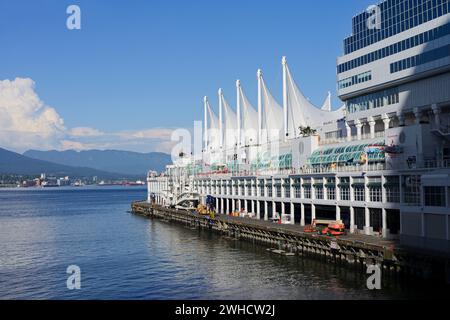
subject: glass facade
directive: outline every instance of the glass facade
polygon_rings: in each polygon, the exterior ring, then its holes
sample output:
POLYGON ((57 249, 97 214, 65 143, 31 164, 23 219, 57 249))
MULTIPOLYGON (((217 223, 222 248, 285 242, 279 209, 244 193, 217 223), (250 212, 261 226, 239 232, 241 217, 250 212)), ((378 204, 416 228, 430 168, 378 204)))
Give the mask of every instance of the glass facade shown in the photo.
MULTIPOLYGON (((366 148, 370 146, 383 146, 385 143, 380 141, 379 143, 368 144, 352 145, 331 148, 321 149, 314 152, 308 160, 309 164, 313 166, 326 166, 334 164, 362 164, 366 162, 362 159, 366 152, 366 148)), ((385 159, 385 155, 380 148, 380 152, 376 153, 369 153, 368 158, 369 162, 383 162, 385 159)))
POLYGON ((348 71, 353 69, 373 62, 409 49, 423 44, 440 38, 450 34, 450 24, 446 24, 441 26, 420 34, 414 36, 404 40, 383 48, 372 52, 349 61, 342 64, 338 65, 337 70, 338 74, 348 71))
POLYGON ((382 107, 399 103, 399 96, 398 87, 385 90, 381 91, 371 94, 361 96, 347 101, 347 113, 354 113, 382 107))
POLYGON ((450 45, 442 47, 429 51, 423 53, 415 56, 409 57, 405 59, 395 62, 390 65, 390 72, 393 73, 399 72, 408 69, 421 65, 434 61, 445 58, 450 56, 450 45))
POLYGON ((372 76, 371 71, 369 71, 342 80, 338 82, 338 89, 340 90, 357 84, 366 82, 372 80, 372 76))
POLYGON ((371 17, 370 13, 364 12, 358 15, 353 18, 353 31, 352 35, 344 40, 344 53, 348 54, 410 29, 444 15, 450 11, 450 0, 386 0, 378 5, 381 12, 380 23, 380 28, 368 28, 368 21, 371 17))

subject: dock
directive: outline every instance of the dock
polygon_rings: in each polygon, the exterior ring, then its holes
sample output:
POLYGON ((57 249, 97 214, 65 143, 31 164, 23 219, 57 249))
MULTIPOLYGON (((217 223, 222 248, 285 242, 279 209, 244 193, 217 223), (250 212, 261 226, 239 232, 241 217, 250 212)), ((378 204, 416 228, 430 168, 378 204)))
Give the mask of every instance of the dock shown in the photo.
POLYGON ((350 234, 336 238, 303 232, 305 228, 297 225, 284 225, 266 221, 222 215, 217 215, 213 218, 196 214, 185 210, 179 210, 163 207, 145 202, 133 202, 132 207, 132 213, 143 217, 159 219, 169 222, 178 223, 195 229, 210 230, 230 239, 252 242, 266 246, 272 254, 286 257, 299 256, 307 256, 323 258, 333 263, 351 266, 363 273, 367 272, 367 265, 377 265, 382 268, 383 276, 394 276, 403 275, 435 280, 448 283, 450 278, 449 265, 449 257, 435 252, 422 252, 402 247, 398 240, 391 240, 358 234, 350 234))

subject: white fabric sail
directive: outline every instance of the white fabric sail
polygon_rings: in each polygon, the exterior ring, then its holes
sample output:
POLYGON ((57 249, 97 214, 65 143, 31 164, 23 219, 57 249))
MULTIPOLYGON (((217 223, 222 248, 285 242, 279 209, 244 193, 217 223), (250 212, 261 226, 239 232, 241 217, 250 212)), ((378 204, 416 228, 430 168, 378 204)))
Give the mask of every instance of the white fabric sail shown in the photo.
POLYGON ((224 134, 224 144, 225 148, 229 149, 230 148, 234 148, 237 144, 237 117, 236 112, 233 111, 231 107, 228 103, 223 95, 220 97, 223 109, 223 118, 224 124, 223 122, 224 134))
POLYGON ((283 109, 280 105, 271 94, 266 85, 263 78, 261 79, 262 91, 262 107, 263 111, 262 124, 262 142, 270 142, 283 139, 284 128, 283 130, 284 123, 283 118, 283 109))
MULTIPOLYGON (((303 94, 298 87, 293 79, 293 78, 287 65, 286 64, 287 80, 287 89, 288 101, 287 105, 288 113, 288 133, 290 138, 294 138, 299 136, 299 127, 307 127, 316 128, 321 126, 325 123, 331 121, 335 121, 344 117, 344 112, 342 108, 335 111, 322 110, 313 105, 303 94)), ((331 98, 330 102, 326 102, 328 108, 331 109, 331 98)))
POLYGON ((209 150, 218 150, 220 147, 220 123, 219 119, 213 111, 209 102, 207 102, 208 120, 208 138, 209 150))
POLYGON ((331 100, 331 94, 329 91, 328 94, 322 107, 321 110, 326 111, 332 112, 330 111, 332 111, 331 100))
POLYGON ((244 93, 242 87, 239 87, 239 96, 241 108, 241 116, 242 114, 241 121, 241 144, 245 146, 253 145, 257 143, 258 131, 258 113, 247 98, 244 93))

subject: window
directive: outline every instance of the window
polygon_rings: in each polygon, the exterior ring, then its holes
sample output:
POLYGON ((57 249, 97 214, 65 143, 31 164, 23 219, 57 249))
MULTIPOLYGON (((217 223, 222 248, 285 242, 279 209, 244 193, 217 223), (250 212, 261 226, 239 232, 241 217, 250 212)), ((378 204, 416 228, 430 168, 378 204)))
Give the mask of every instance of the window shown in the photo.
POLYGON ((304 190, 304 198, 307 199, 311 199, 311 187, 305 187, 304 190))
POLYGON ((294 189, 294 194, 295 198, 301 198, 301 190, 300 186, 295 186, 294 189))
POLYGON ((424 193, 425 199, 425 206, 434 207, 445 207, 446 205, 446 196, 445 187, 425 187, 424 189, 425 195, 424 193))
POLYGON ((370 201, 373 202, 382 202, 382 190, 380 186, 380 188, 376 187, 372 188, 370 188, 369 191, 370 201))
POLYGON ((323 187, 315 187, 315 198, 318 199, 324 199, 324 196, 323 187))
MULTIPOLYGON (((338 66, 338 73, 342 73, 361 66, 397 53, 414 47, 422 44, 445 36, 450 34, 450 24, 445 24, 447 25, 440 26, 432 30, 425 32, 402 41, 354 59, 338 66)), ((417 17, 414 18, 417 20, 417 17)))
POLYGON ((355 201, 364 202, 365 200, 365 189, 366 188, 362 187, 357 186, 359 187, 354 187, 354 191, 355 201))
POLYGON ((327 188, 327 196, 328 200, 336 200, 336 189, 334 188, 327 188))
POLYGON ((391 64, 391 73, 395 73, 434 61, 445 58, 449 56, 450 48, 450 44, 430 51, 425 52, 421 54, 411 57, 402 60, 391 64), (398 64, 399 68, 393 67, 398 64))
POLYGON ((372 78, 371 71, 369 71, 342 80, 338 82, 338 88, 340 89, 344 89, 351 86, 365 82, 370 81, 372 78))
POLYGON ((276 192, 276 196, 277 198, 281 198, 282 197, 281 190, 281 186, 276 186, 275 188, 276 192))
POLYGON ((421 205, 421 177, 419 176, 406 176, 403 180, 403 192, 404 200, 406 205, 417 206, 421 205))
POLYGON ((350 191, 349 187, 341 187, 340 190, 340 200, 343 201, 350 201, 350 191))

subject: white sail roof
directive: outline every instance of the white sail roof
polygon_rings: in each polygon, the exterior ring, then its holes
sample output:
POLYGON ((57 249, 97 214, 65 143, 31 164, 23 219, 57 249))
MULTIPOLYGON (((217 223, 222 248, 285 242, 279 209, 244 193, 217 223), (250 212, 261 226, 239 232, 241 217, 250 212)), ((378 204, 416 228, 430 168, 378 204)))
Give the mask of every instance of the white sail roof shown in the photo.
POLYGON ((326 111, 332 112, 330 111, 332 111, 331 98, 331 94, 329 91, 328 94, 321 109, 321 110, 326 111))
POLYGON ((208 100, 207 102, 208 124, 208 141, 209 149, 216 150, 220 148, 220 123, 219 119, 216 115, 212 109, 210 104, 208 100))
POLYGON ((288 99, 287 103, 288 115, 288 133, 290 138, 298 137, 300 127, 308 127, 315 128, 323 125, 323 123, 340 119, 344 117, 344 111, 342 108, 335 111, 324 110, 325 108, 331 109, 331 98, 326 98, 330 101, 325 103, 323 109, 320 109, 315 106, 305 97, 296 84, 287 65, 286 64, 287 80, 287 93, 288 99))
POLYGON ((258 113, 256 109, 252 106, 250 102, 245 95, 241 86, 239 86, 238 95, 239 93, 238 99, 240 99, 241 111, 241 144, 245 146, 246 145, 252 145, 257 143, 258 131, 258 113))
POLYGON ((283 138, 283 128, 284 124, 283 117, 283 109, 280 105, 271 94, 266 85, 261 74, 262 96, 262 142, 269 142, 279 140, 283 138))
POLYGON ((228 103, 222 94, 220 97, 223 109, 223 124, 224 133, 223 131, 224 137, 224 145, 227 149, 235 147, 237 143, 237 116, 235 111, 231 107, 228 103))

